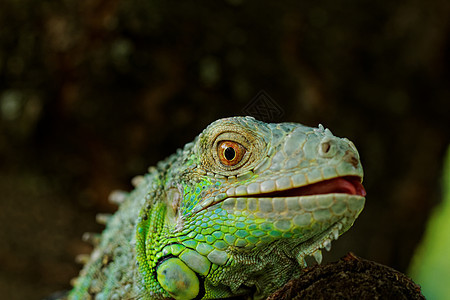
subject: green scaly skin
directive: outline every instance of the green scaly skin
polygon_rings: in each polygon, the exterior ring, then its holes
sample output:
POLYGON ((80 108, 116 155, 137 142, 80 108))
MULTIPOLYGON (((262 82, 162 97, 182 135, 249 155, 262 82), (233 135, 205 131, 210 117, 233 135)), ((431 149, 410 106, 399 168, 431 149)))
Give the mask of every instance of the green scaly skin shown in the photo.
POLYGON ((330 249, 331 241, 350 228, 364 206, 365 194, 361 184, 363 173, 356 148, 349 140, 333 136, 329 129, 308 127, 293 123, 268 124, 249 117, 235 117, 214 121, 191 143, 154 167, 149 169, 149 173, 134 180, 137 188, 129 194, 115 193, 111 199, 121 203, 117 212, 107 220, 106 228, 69 294, 68 299, 216 299, 248 294, 255 299, 262 299, 299 274, 306 265, 304 257, 311 255, 320 263, 322 257, 320 248, 330 249))

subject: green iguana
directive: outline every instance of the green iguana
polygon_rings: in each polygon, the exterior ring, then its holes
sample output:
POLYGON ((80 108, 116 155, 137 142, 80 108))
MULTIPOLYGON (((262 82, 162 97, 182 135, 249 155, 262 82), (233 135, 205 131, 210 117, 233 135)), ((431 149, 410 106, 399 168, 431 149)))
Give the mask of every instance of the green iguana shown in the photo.
POLYGON ((212 122, 194 141, 148 170, 148 174, 134 179, 136 189, 129 193, 112 193, 111 200, 121 205, 116 213, 105 220, 106 228, 100 237, 90 237, 98 242, 67 298, 74 299, 219 299, 248 294, 255 299, 262 299, 298 275, 306 265, 305 256, 313 256, 319 264, 322 260, 321 247, 330 250, 331 241, 350 228, 363 208, 365 201, 365 191, 361 183, 363 175, 358 153, 353 143, 344 138, 338 138, 322 126, 313 128, 293 123, 268 124, 250 117, 231 117, 212 122))

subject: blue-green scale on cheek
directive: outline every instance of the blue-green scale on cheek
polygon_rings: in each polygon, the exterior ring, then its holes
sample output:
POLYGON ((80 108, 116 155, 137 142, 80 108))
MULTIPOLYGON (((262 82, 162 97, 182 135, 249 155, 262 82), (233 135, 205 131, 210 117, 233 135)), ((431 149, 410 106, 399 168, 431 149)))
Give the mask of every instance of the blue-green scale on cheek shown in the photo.
POLYGON ((211 244, 215 242, 217 240, 212 236, 208 235, 207 237, 206 235, 206 242, 209 244, 211 244))
POLYGON ((197 242, 194 240, 186 240, 182 242, 183 246, 184 244, 185 246, 190 248, 195 249, 197 245, 197 242))
POLYGON ((200 241, 205 241, 205 236, 201 234, 197 234, 195 237, 195 240, 200 241))
POLYGON ((249 243, 244 239, 239 238, 239 240, 238 238, 235 242, 235 246, 238 247, 244 247, 249 243))
POLYGON ((201 229, 201 233, 206 236, 210 235, 213 231, 214 233, 214 229, 209 227, 206 227, 201 229))
POLYGON ((255 245, 259 240, 259 239, 253 236, 248 236, 245 238, 250 244, 255 245))
POLYGON ((237 218, 237 221, 243 222, 247 224, 250 222, 252 222, 252 220, 245 216, 241 216, 237 218))
POLYGON ((197 226, 194 228, 190 230, 194 231, 199 234, 202 234, 202 230, 203 230, 201 227, 197 226))
MULTIPOLYGON (((244 222, 247 226, 256 226, 256 224, 254 224, 254 219, 246 217, 247 218, 244 218, 243 222, 244 220, 244 222)), ((253 227, 255 228, 257 227, 253 227)))
POLYGON ((224 239, 229 245, 233 245, 236 239, 236 236, 228 234, 225 234, 224 239))
MULTIPOLYGON (((217 231, 216 231, 211 234, 217 239, 222 239, 224 235, 224 233, 220 231, 217 231)), ((220 228, 218 229, 220 230, 220 228)))
POLYGON ((250 230, 256 230, 258 227, 258 225, 252 222, 253 223, 249 225, 246 227, 250 230))
POLYGON ((235 227, 241 229, 246 227, 246 224, 242 222, 236 222, 235 225, 235 227))
POLYGON ((228 216, 228 212, 223 210, 219 208, 220 209, 216 209, 216 211, 215 211, 217 215, 222 217, 226 217, 228 216))
POLYGON ((256 237, 260 237, 266 234, 266 232, 259 230, 252 230, 250 231, 251 235, 252 235, 256 237))
POLYGON ((235 233, 236 236, 240 238, 244 238, 250 234, 245 230, 237 230, 235 233))
POLYGON ((228 231, 229 231, 230 234, 234 234, 237 230, 237 228, 235 227, 229 227, 228 231))
POLYGON ((273 230, 269 232, 269 235, 273 237, 281 237, 281 232, 274 230, 273 230))
POLYGON ((218 240, 212 245, 216 248, 220 250, 226 250, 224 249, 228 248, 228 244, 221 240, 218 240))

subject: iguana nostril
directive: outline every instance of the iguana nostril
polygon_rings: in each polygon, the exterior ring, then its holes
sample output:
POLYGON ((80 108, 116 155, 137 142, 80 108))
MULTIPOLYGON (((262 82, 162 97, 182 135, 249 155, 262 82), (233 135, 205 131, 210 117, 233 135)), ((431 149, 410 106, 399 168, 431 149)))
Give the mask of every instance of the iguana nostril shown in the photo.
POLYGON ((348 149, 344 155, 343 160, 346 161, 352 165, 356 168, 358 165, 359 161, 358 159, 352 151, 349 150, 348 149))
POLYGON ((336 148, 335 141, 331 138, 327 136, 327 137, 324 138, 319 145, 319 155, 323 156, 321 157, 326 157, 330 158, 334 156, 336 153, 336 148))

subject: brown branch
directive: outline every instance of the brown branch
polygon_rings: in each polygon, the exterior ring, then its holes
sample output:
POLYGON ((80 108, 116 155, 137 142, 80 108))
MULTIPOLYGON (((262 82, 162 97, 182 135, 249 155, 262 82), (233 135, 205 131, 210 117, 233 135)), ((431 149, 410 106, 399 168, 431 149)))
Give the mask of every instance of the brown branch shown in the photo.
POLYGON ((294 279, 290 281, 283 287, 267 298, 267 300, 308 299, 425 299, 421 292, 420 287, 404 274, 384 265, 371 261, 360 258, 350 253, 337 262, 324 265, 318 265, 308 268, 298 279, 294 279))

